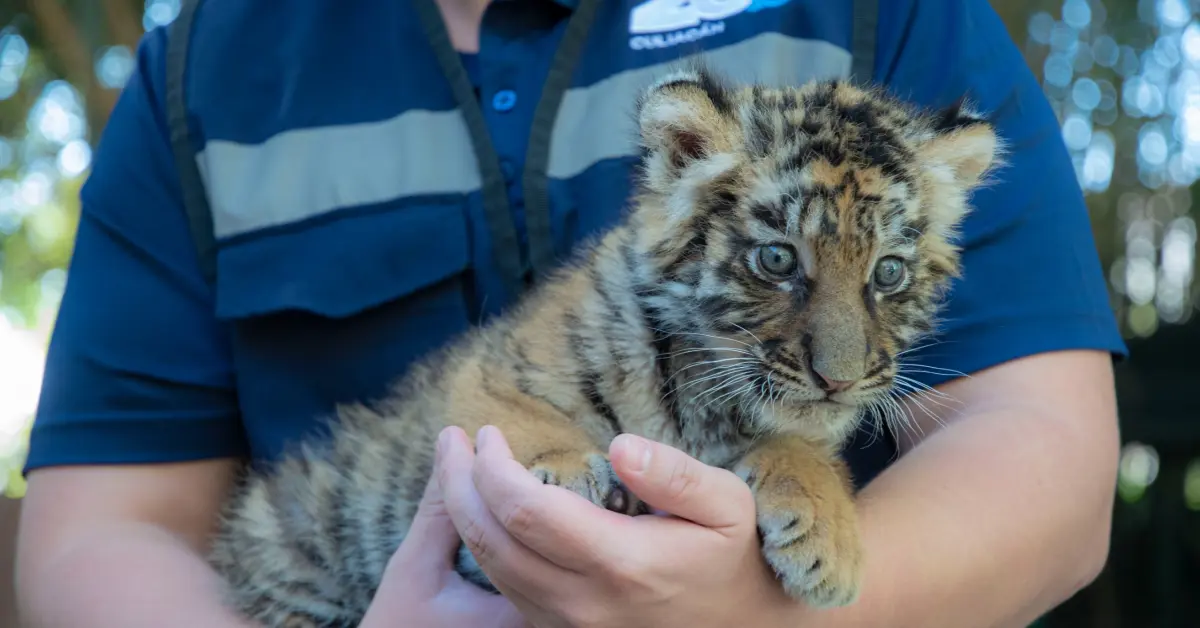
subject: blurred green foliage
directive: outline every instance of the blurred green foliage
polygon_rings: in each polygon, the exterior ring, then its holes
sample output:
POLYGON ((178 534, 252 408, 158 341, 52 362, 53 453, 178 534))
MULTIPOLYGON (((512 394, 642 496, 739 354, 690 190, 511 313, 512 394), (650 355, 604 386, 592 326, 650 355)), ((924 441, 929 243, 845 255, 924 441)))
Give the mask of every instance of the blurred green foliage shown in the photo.
MULTIPOLYGON (((69 259, 79 210, 78 191, 84 176, 70 178, 56 178, 50 202, 23 212, 15 228, 10 230, 0 227, 0 307, 5 308, 18 325, 35 323, 42 300, 41 279, 47 271, 64 268, 69 259)), ((18 181, 26 164, 21 154, 30 133, 28 115, 46 86, 59 78, 45 62, 45 53, 30 45, 29 57, 16 94, 0 102, 0 137, 6 140, 13 155, 8 167, 0 170, 0 180, 18 181)))
MULTIPOLYGON (((0 313, 15 330, 30 331, 44 344, 49 337, 72 250, 79 214, 79 191, 88 173, 88 168, 76 174, 54 167, 62 144, 43 137, 33 116, 52 88, 69 86, 82 109, 72 122, 80 138, 92 144, 98 138, 117 91, 100 83, 94 70, 100 51, 115 44, 128 43, 131 33, 141 34, 144 2, 134 0, 13 0, 0 3, 0 58, 0 65, 19 57, 16 90, 4 86, 0 104, 0 313), (33 171, 47 174, 36 193, 28 193, 28 179, 33 171)), ((32 416, 19 431, 8 425, 0 441, 0 486, 9 498, 24 495, 24 481, 21 474, 32 416)))

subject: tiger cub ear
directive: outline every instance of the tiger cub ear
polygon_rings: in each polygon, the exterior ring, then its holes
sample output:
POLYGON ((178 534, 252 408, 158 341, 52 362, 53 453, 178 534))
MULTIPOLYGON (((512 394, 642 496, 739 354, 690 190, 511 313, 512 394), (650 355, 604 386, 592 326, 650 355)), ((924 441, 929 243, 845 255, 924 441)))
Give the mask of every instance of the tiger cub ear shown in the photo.
POLYGON ((920 155, 928 165, 944 169, 954 182, 966 190, 970 190, 982 182, 985 174, 997 164, 1003 152, 1003 147, 993 125, 982 115, 968 108, 963 98, 953 104, 939 111, 934 118, 932 128, 934 135, 920 150, 920 155))
POLYGON ((987 174, 1000 165, 1004 152, 1004 146, 993 124, 983 116, 969 109, 961 98, 959 101, 935 113, 931 125, 932 136, 918 148, 917 155, 924 171, 934 184, 938 200, 931 203, 929 209, 932 226, 943 235, 948 235, 959 227, 969 209, 964 199, 971 191, 984 184, 987 174))
POLYGON ((638 101, 637 115, 642 143, 649 153, 650 160, 663 168, 662 174, 677 176, 688 166, 717 154, 734 150, 737 133, 734 93, 707 69, 698 66, 665 76, 649 87, 638 101))

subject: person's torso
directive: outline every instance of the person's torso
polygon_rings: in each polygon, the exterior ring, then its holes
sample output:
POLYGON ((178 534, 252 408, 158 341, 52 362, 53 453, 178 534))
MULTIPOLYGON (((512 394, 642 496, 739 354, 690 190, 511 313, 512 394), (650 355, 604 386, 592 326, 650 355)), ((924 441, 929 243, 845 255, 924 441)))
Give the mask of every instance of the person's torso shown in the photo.
MULTIPOLYGON (((254 458, 268 460, 315 429, 341 403, 378 399, 412 361, 512 304, 515 297, 497 265, 497 229, 486 213, 487 173, 480 168, 465 118, 411 2, 294 1, 282 12, 275 1, 208 0, 197 13, 185 86, 200 168, 208 191, 217 243, 215 292, 217 315, 229 327, 243 423, 254 458)), ((478 54, 458 56, 471 81, 503 181, 491 187, 504 190, 522 264, 529 264, 529 223, 549 224, 549 246, 558 258, 569 256, 574 245, 617 222, 629 201, 638 149, 632 109, 642 88, 702 50, 707 63, 737 80, 795 84, 814 78, 849 76, 852 4, 822 0, 699 0, 601 1, 552 120, 552 125, 533 133, 547 78, 575 7, 546 0, 495 0, 485 15, 478 54), (546 163, 542 171, 523 172, 530 158, 546 163)), ((893 451, 886 438, 870 449, 848 448, 860 478, 876 470, 893 451)))

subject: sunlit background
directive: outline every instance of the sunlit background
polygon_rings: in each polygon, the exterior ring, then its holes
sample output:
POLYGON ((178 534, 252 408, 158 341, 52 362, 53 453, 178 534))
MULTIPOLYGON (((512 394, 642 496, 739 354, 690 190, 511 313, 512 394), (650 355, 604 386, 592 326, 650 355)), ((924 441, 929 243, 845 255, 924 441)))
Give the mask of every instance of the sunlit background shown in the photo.
POLYGON ((1098 2, 1067 0, 1053 10, 1034 11, 1025 21, 1026 54, 1043 78, 1043 86, 1062 123, 1063 139, 1073 155, 1078 178, 1085 191, 1101 196, 1091 204, 1110 263, 1110 280, 1114 302, 1130 335, 1150 336, 1161 323, 1186 323, 1194 313, 1196 304, 1192 290, 1196 235, 1190 188, 1200 176, 1200 23, 1194 19, 1192 3, 1182 0, 1098 2))
MULTIPOLYGON (((1121 458, 1113 557, 1103 578, 1045 621, 1063 626, 1200 626, 1200 612, 1195 594, 1200 587, 1200 408, 1191 389, 1200 388, 1200 368, 1190 366, 1200 354, 1200 334, 1191 322, 1200 306, 1195 285, 1197 182, 1200 178, 1200 0, 995 0, 992 5, 1000 12, 1055 109, 1080 182, 1088 196, 1099 251, 1107 269, 1113 308, 1136 353, 1121 370, 1123 430, 1127 438, 1121 458)), ((119 90, 132 71, 137 40, 145 30, 171 23, 180 8, 177 0, 0 0, 0 491, 19 499, 25 488, 19 472, 38 395, 46 346, 65 280, 79 208, 77 192, 90 167, 92 151, 119 90)))

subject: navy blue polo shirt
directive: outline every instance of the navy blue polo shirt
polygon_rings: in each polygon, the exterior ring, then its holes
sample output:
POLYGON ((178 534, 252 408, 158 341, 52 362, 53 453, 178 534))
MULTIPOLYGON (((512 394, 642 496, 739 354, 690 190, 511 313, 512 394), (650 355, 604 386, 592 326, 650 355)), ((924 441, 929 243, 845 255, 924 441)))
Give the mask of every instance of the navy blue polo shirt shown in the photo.
MULTIPOLYGON (((414 359, 511 304, 514 296, 496 268, 497 248, 481 191, 487 186, 461 107, 410 2, 291 0, 282 12, 276 0, 209 0, 195 13, 185 85, 196 162, 207 191, 216 246, 216 280, 206 282, 191 239, 170 142, 165 87, 167 30, 148 32, 137 53, 137 68, 109 119, 84 189, 76 247, 51 348, 26 470, 64 464, 169 462, 235 455, 270 461, 290 443, 314 433, 339 403, 379 398, 414 359)), ((918 105, 943 106, 965 94, 991 112, 1012 152, 996 184, 977 193, 963 232, 965 275, 954 286, 936 344, 918 353, 912 378, 931 385, 1026 355, 1062 349, 1096 349, 1123 354, 1079 187, 1052 111, 987 0, 894 0, 880 3, 873 79, 918 105)), ((544 178, 553 253, 565 257, 575 243, 615 223, 628 200, 636 149, 631 107, 639 90, 688 55, 703 53, 713 67, 738 79, 785 84, 849 73, 853 3, 823 0, 613 0, 601 2, 550 128, 544 178)), ((530 192, 525 171, 533 126, 553 59, 576 7, 570 0, 496 0, 484 15, 478 53, 458 57, 469 78, 497 163, 524 264, 528 262, 530 192)), ((858 481, 866 482, 894 458, 894 442, 864 438, 847 448, 858 481)))

